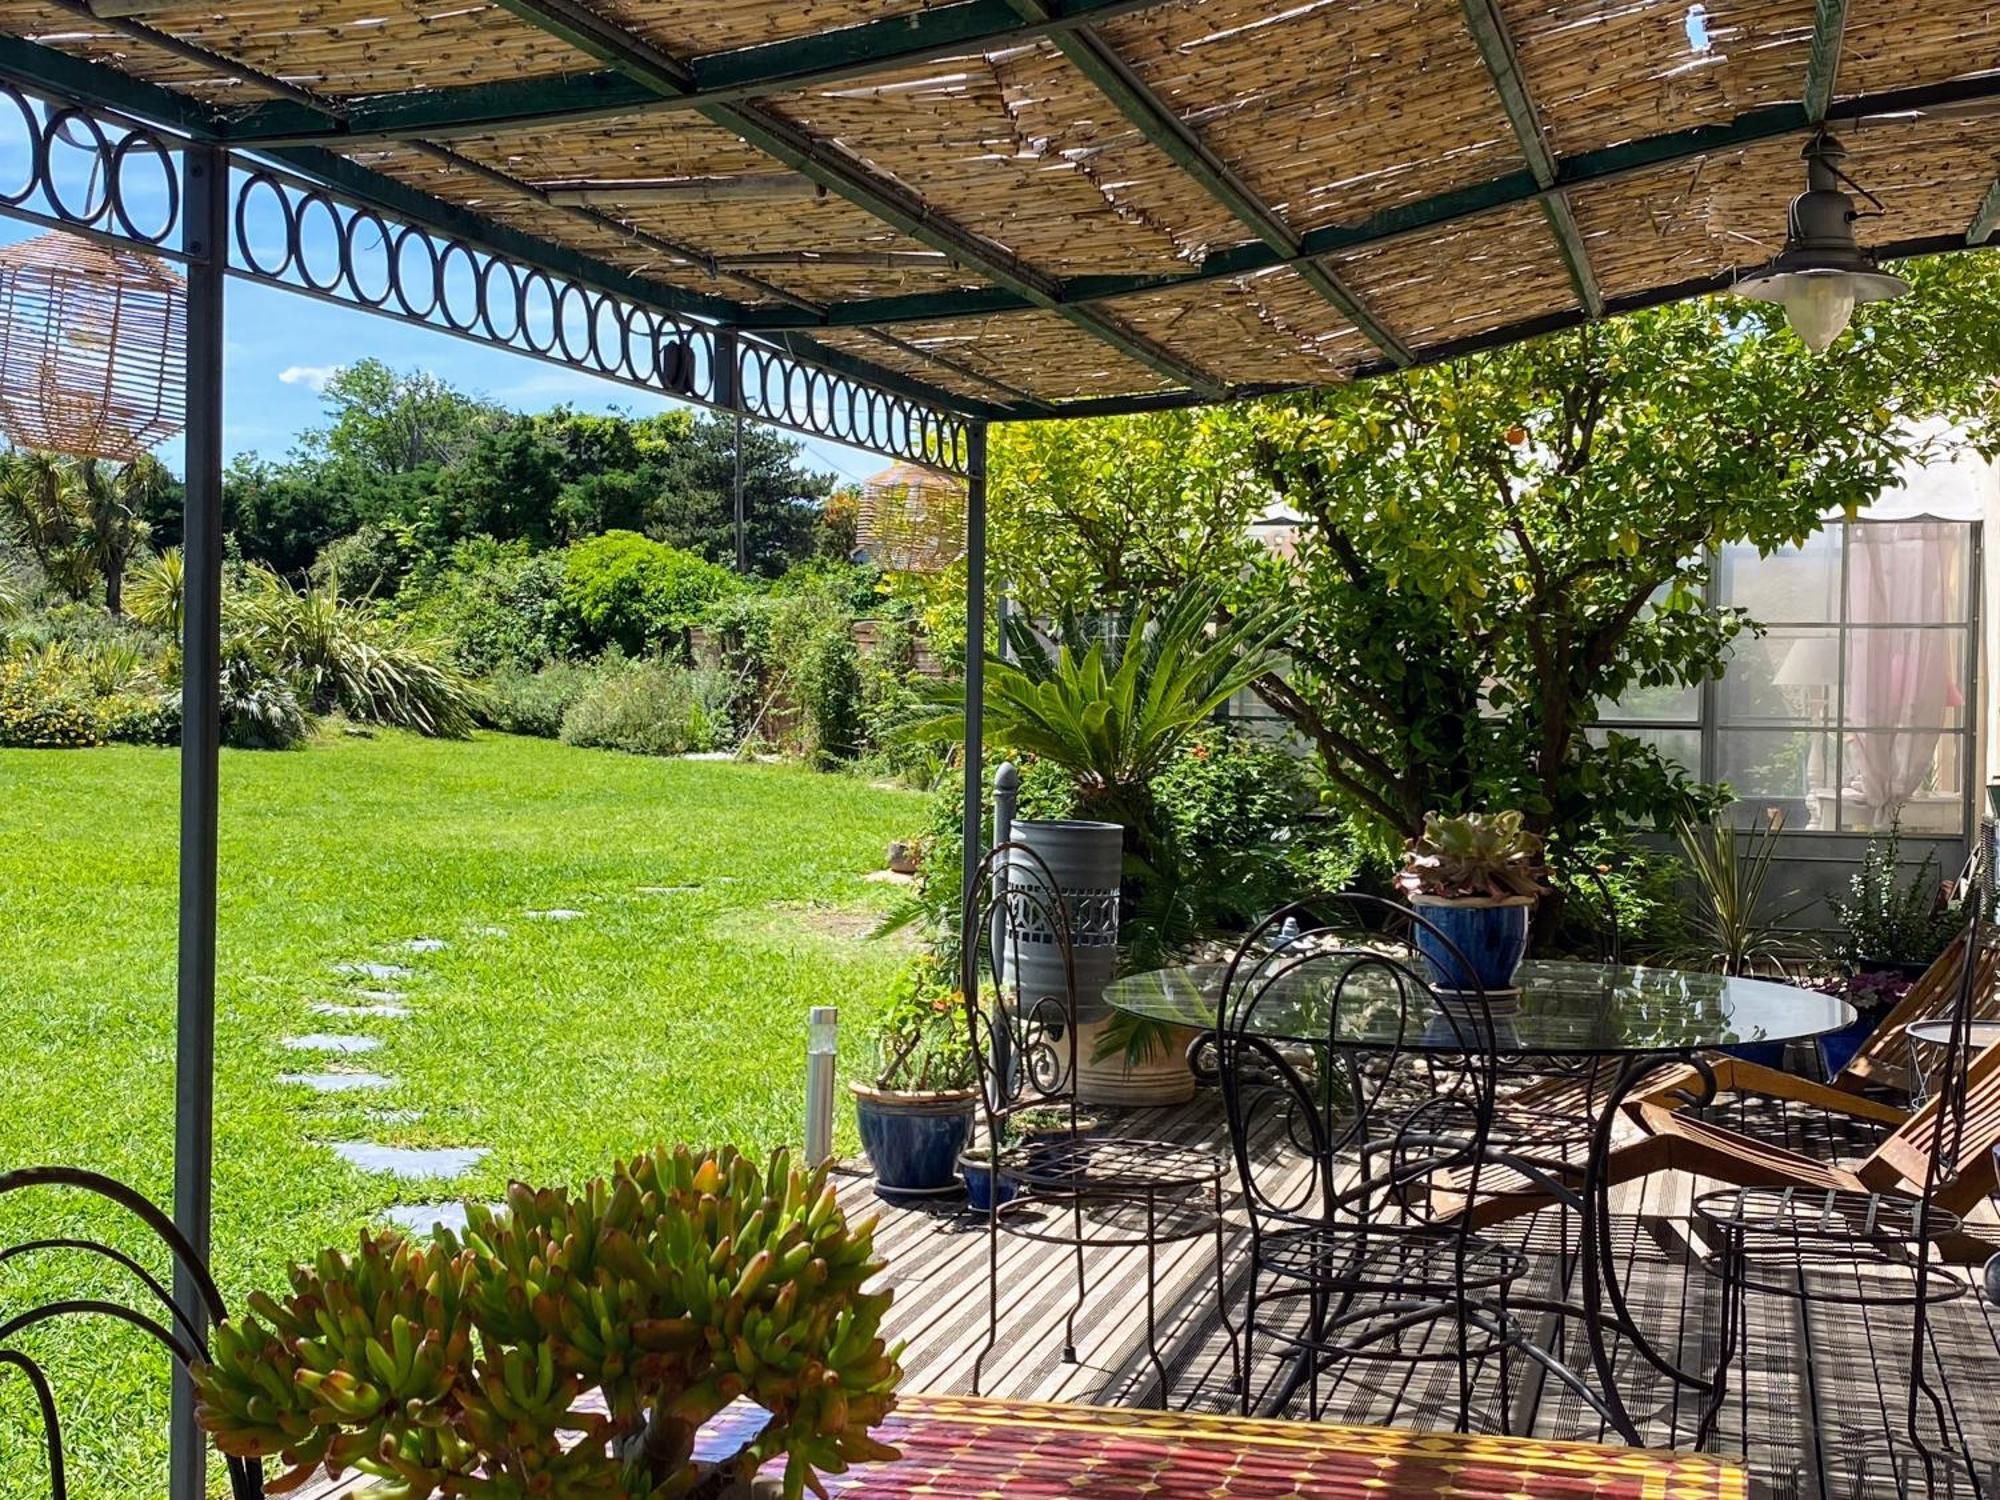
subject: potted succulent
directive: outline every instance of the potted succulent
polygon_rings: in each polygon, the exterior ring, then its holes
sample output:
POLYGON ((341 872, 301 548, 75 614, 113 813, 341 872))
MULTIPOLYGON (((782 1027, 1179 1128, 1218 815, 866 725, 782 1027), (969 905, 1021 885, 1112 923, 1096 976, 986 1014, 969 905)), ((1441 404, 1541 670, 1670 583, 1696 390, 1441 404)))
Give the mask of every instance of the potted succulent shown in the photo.
POLYGON ((1541 839, 1523 827, 1521 812, 1448 816, 1427 812, 1421 835, 1408 843, 1398 885, 1429 925, 1416 928, 1416 943, 1434 984, 1444 991, 1507 991, 1526 952, 1531 909, 1548 888, 1541 839))
POLYGON ((850 1082, 860 1135, 875 1175, 877 1192, 889 1196, 952 1193, 959 1189, 958 1160, 971 1137, 976 1099, 977 1070, 970 1048, 963 1000, 934 959, 907 967, 876 1032, 876 1062, 869 1082, 850 1082))
POLYGON ((781 1149, 764 1167, 732 1151, 696 1153, 660 1147, 576 1192, 513 1186, 500 1213, 474 1204, 463 1233, 440 1228, 426 1241, 364 1231, 356 1252, 328 1251, 292 1273, 290 1296, 251 1295, 247 1312, 215 1329, 211 1362, 194 1367, 199 1419, 225 1454, 283 1462, 274 1490, 356 1469, 405 1497, 558 1495, 703 1500, 746 1494, 757 1471, 782 1459, 782 1480, 756 1480, 795 1500, 826 1471, 896 1455, 867 1434, 891 1409, 901 1369, 877 1331, 892 1294, 864 1288, 883 1268, 872 1252, 872 1222, 848 1224, 824 1169, 799 1171, 781 1149), (696 1430, 740 1397, 765 1409, 770 1419, 730 1458, 709 1466, 693 1461, 696 1430))

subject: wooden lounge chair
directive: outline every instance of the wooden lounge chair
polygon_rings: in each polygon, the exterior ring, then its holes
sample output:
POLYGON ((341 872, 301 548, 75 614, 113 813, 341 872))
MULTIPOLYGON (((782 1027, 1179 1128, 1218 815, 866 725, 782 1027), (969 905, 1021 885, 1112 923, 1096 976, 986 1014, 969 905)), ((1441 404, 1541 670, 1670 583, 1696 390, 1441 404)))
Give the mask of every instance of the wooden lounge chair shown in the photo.
MULTIPOLYGON (((1637 1104, 1632 1112, 1640 1137, 1611 1149, 1608 1178, 1613 1185, 1670 1170, 1681 1170, 1743 1187, 1784 1187, 1878 1194, 1907 1199, 1922 1191, 1939 1116, 1937 1099, 1908 1117, 1869 1156, 1852 1169, 1830 1164, 1659 1104, 1637 1104)), ((1967 1074, 1963 1133, 1956 1172, 1937 1186, 1933 1201, 1953 1214, 1968 1216, 1996 1188, 1994 1150, 2000 1143, 2000 1044, 1974 1059, 1967 1074)), ((1522 1180, 1508 1191, 1481 1194, 1470 1207, 1473 1225, 1482 1228, 1556 1201, 1522 1180)), ((1975 1261, 1993 1253, 1994 1245, 1960 1234, 1939 1244, 1947 1258, 1975 1261)), ((1463 1196, 1433 1199, 1440 1216, 1450 1217, 1467 1210, 1463 1196)))

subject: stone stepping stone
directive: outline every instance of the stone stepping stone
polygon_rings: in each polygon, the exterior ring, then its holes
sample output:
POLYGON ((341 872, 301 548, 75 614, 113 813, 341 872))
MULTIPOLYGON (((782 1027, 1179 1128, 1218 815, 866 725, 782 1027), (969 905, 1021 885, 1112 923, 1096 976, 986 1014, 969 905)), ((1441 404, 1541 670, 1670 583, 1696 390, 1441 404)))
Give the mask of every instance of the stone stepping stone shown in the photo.
POLYGON ((346 962, 333 965, 334 972, 380 981, 413 978, 415 971, 407 966, 397 964, 377 962, 346 962))
POLYGON ((330 1149, 345 1162, 363 1171, 388 1174, 407 1180, 448 1179, 462 1175, 491 1153, 488 1148, 404 1148, 369 1142, 343 1142, 331 1144, 330 1149))
POLYGON ((580 910, 565 908, 553 908, 549 909, 529 909, 524 914, 531 919, 553 921, 568 921, 583 918, 588 914, 580 910))
POLYGON ((401 946, 407 951, 414 953, 429 953, 445 950, 449 945, 445 940, 431 937, 420 937, 405 941, 401 946))
MULTIPOLYGON (((461 1234, 468 1226, 466 1204, 461 1201, 396 1206, 385 1210, 381 1217, 388 1223, 413 1235, 428 1235, 434 1228, 442 1227, 461 1234)), ((497 1213, 504 1209, 504 1203, 493 1203, 488 1206, 497 1213)))
POLYGON ((284 1039, 281 1044, 289 1050, 342 1054, 357 1054, 373 1051, 381 1046, 381 1039, 365 1035, 313 1033, 284 1039))
POLYGON ((359 1091, 383 1090, 393 1087, 398 1080, 392 1077, 364 1071, 347 1072, 291 1073, 278 1075, 279 1083, 301 1085, 323 1094, 332 1094, 359 1091))
POLYGON ((309 1007, 313 1013, 333 1017, 399 1019, 409 1016, 409 1006, 387 1002, 354 1005, 331 1002, 316 1002, 309 1007))

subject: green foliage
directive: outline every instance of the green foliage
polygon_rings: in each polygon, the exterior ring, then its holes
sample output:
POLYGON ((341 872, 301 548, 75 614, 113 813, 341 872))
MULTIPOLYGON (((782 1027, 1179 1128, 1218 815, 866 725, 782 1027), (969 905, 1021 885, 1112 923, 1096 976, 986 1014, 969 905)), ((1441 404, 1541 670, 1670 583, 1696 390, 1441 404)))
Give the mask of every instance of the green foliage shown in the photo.
POLYGON ((297 588, 267 568, 247 568, 224 604, 225 630, 264 672, 284 678, 308 713, 341 711, 361 721, 395 725, 446 738, 464 737, 471 729, 471 687, 436 644, 413 636, 366 603, 344 598, 335 582, 297 588))
POLYGON ((1805 908, 1804 902, 1771 913, 1765 892, 1783 823, 1775 819, 1750 830, 1739 848, 1738 829, 1724 820, 1703 826, 1685 822, 1676 829, 1682 856, 1697 896, 1686 941, 1667 955, 1672 964, 1735 976, 1770 971, 1782 974, 1813 956, 1808 940, 1788 931, 1786 925, 1805 908))
POLYGON ((165 686, 163 655, 142 639, 123 633, 77 638, 54 634, 38 643, 16 638, 0 663, 0 744, 31 748, 82 748, 117 741, 146 744, 172 743, 178 733, 178 698, 165 686))
POLYGON ((185 590, 183 550, 176 546, 140 561, 130 572, 126 590, 126 601, 133 619, 142 625, 177 641, 182 633, 185 590))
POLYGON ((213 1363, 196 1371, 200 1419, 227 1454, 279 1458, 299 1476, 354 1467, 411 1496, 471 1492, 497 1500, 556 1494, 671 1500, 693 1485, 696 1430, 739 1396, 757 1402, 772 1418, 726 1465, 743 1482, 765 1461, 784 1456, 786 1500, 820 1487, 816 1472, 895 1455, 866 1435, 890 1410, 902 1369, 878 1332, 892 1293, 861 1288, 884 1267, 873 1257, 872 1222, 849 1225, 824 1167, 803 1173, 781 1148, 763 1170, 731 1149, 699 1154, 660 1147, 576 1192, 511 1187, 503 1214, 474 1204, 463 1236, 441 1231, 429 1245, 365 1233, 355 1256, 328 1250, 293 1273, 290 1298, 252 1294, 247 1314, 215 1330, 213 1363), (601 1390, 606 1411, 586 1410, 580 1398, 601 1390))
POLYGON ((1934 856, 1928 854, 1907 885, 1900 874, 1900 827, 1893 823, 1886 838, 1870 841, 1860 868, 1850 879, 1847 899, 1831 898, 1829 904, 1844 931, 1834 947, 1837 957, 1858 970, 1874 964, 1929 964, 1943 952, 1966 922, 1958 906, 1946 903, 1934 856))
POLYGON ((0 661, 0 745, 27 748, 85 748, 103 744, 107 735, 98 697, 75 679, 61 680, 41 670, 32 658, 15 657, 0 661))
POLYGON ((303 745, 314 725, 289 678, 258 654, 244 636, 231 636, 224 639, 220 680, 221 730, 223 743, 233 748, 255 750, 285 750, 303 745))
POLYGON ((567 548, 563 602, 579 624, 580 644, 588 651, 614 647, 632 656, 684 648, 687 629, 698 621, 711 603, 740 586, 730 573, 693 555, 628 531, 614 531, 567 548))
POLYGON ((1541 837, 1524 828, 1521 812, 1510 810, 1492 814, 1470 813, 1448 817, 1435 813, 1426 814, 1421 835, 1410 841, 1398 885, 1404 892, 1454 900, 1474 899, 1532 901, 1547 888, 1541 837))
POLYGON ((484 537, 458 543, 436 575, 398 600, 397 613, 415 629, 449 642, 455 663, 468 674, 483 675, 506 670, 530 672, 571 655, 577 627, 565 601, 567 562, 561 551, 535 552, 524 542, 499 543, 484 537))
POLYGON ((105 607, 114 617, 122 612, 122 588, 127 563, 140 552, 150 532, 143 512, 178 489, 159 461, 146 454, 121 465, 36 452, 0 453, 0 528, 36 561, 46 578, 70 599, 81 601, 101 584, 105 607))
POLYGON ((627 663, 609 657, 563 714, 559 735, 565 744, 622 750, 633 754, 670 755, 727 749, 733 740, 731 709, 735 683, 726 673, 680 667, 652 657, 627 663))
POLYGON ((935 957, 911 961, 897 977, 880 1017, 873 1040, 874 1053, 870 1071, 875 1089, 899 1092, 944 1092, 971 1089, 977 1085, 977 1066, 971 1050, 964 1002, 949 968, 935 957))
POLYGON ((1629 835, 1601 835, 1556 864, 1551 881, 1559 899, 1553 931, 1543 931, 1547 903, 1538 911, 1535 942, 1547 951, 1598 956, 1614 926, 1628 963, 1642 956, 1686 946, 1688 905, 1682 891, 1687 869, 1671 855, 1648 848, 1629 835), (1598 877, 1593 879, 1578 870, 1586 863, 1598 877))
POLYGON ((809 763, 823 769, 855 755, 861 740, 862 680, 859 656, 852 637, 852 615, 842 600, 824 588, 778 596, 769 621, 767 667, 783 676, 784 688, 800 708, 802 750, 809 763))
POLYGON ((557 739, 569 708, 601 681, 606 670, 597 664, 553 662, 534 672, 505 667, 479 682, 475 711, 483 725, 508 733, 557 739))
POLYGON ((333 371, 319 393, 332 420, 326 429, 307 434, 304 450, 367 470, 384 473, 405 473, 447 462, 465 452, 504 416, 494 405, 456 390, 431 373, 420 370, 399 373, 371 357, 333 371))

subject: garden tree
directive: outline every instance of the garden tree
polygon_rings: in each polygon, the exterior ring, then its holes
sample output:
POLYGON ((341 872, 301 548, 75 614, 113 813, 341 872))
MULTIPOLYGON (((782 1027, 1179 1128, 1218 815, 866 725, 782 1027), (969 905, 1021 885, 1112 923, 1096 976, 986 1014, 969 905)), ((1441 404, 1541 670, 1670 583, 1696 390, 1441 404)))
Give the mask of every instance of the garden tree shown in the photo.
POLYGON ((127 567, 149 540, 148 514, 179 488, 159 462, 147 453, 122 464, 37 452, 8 453, 0 463, 0 511, 15 542, 31 554, 51 583, 73 600, 82 601, 100 585, 107 612, 121 615, 123 582, 127 567))
MULTIPOLYGON (((1125 580, 1141 588, 1126 555, 1160 559, 1161 572, 1227 583, 1236 603, 1285 601, 1287 671, 1262 678, 1258 691, 1317 748, 1329 777, 1351 802, 1407 836, 1427 811, 1518 804, 1536 829, 1564 832, 1684 812, 1695 789, 1647 747, 1624 735, 1587 735, 1599 703, 1640 687, 1694 684, 1719 672, 1744 615, 1704 606, 1705 548, 1733 542, 1769 549, 1805 538, 1826 514, 1850 513, 1882 493, 1901 464, 1958 441, 1988 446, 2000 360, 2000 276, 1992 257, 1965 255, 1908 265, 1914 295, 1865 309, 1854 331, 1826 356, 1811 356, 1765 305, 1715 298, 1644 312, 1438 367, 1211 415, 1193 424, 1138 495, 1125 435, 1037 452, 1070 534, 1086 546, 1093 531, 1115 540, 1125 580), (1096 523, 1098 513, 1172 514, 1162 492, 1213 500, 1223 518, 1279 508, 1297 519, 1289 557, 1268 553, 1247 570, 1223 547, 1152 548, 1143 527, 1096 523), (1938 415, 1962 425, 1957 437, 1925 437, 1911 424, 1938 415)), ((1031 570, 1002 546, 998 564, 1018 590, 1031 570)), ((1108 565, 1096 554, 1081 587, 1099 587, 1108 565)), ((997 477, 995 496, 1016 494, 1023 480, 997 477)))
POLYGON ((462 454, 505 414, 498 406, 457 390, 427 371, 396 372, 379 360, 365 359, 333 371, 320 395, 332 419, 328 427, 307 434, 301 448, 307 457, 324 456, 383 473, 409 472, 434 464, 447 464, 462 454))
MULTIPOLYGON (((746 548, 748 571, 770 578, 815 553, 822 509, 834 486, 834 476, 801 467, 802 444, 771 429, 746 421, 742 426, 746 548)), ((645 530, 658 538, 717 563, 733 566, 736 555, 733 491, 736 422, 727 416, 705 415, 694 421, 687 440, 673 446, 662 465, 663 486, 645 530)))

